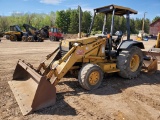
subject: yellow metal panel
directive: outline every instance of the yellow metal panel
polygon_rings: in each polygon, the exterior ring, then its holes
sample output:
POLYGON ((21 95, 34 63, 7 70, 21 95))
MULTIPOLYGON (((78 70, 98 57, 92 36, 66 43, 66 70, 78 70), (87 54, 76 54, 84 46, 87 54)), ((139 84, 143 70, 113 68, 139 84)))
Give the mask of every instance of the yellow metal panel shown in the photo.
POLYGON ((118 69, 116 67, 116 63, 98 63, 98 64, 104 72, 108 72, 107 71, 118 69))
POLYGON ((89 56, 86 58, 91 59, 97 59, 104 60, 105 58, 104 57, 94 56, 89 56))
POLYGON ((76 43, 76 42, 79 43, 86 44, 91 43, 96 41, 97 37, 85 37, 83 38, 79 39, 81 38, 73 39, 67 39, 62 41, 62 46, 65 47, 69 47, 69 42, 71 42, 71 44, 76 43))

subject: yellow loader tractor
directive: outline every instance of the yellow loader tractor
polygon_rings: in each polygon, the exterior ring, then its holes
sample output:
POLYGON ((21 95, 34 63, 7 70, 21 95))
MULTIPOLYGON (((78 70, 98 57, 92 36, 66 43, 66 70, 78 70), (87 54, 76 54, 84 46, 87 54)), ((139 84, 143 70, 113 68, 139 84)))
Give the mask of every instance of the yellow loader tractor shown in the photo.
MULTIPOLYGON (((69 71, 74 74, 76 70, 79 72, 77 77, 80 84, 84 89, 88 90, 92 90, 97 88, 100 86, 103 79, 103 73, 112 73, 117 72, 122 77, 126 79, 132 79, 137 77, 142 69, 143 61, 143 53, 141 49, 144 49, 144 46, 142 42, 135 41, 130 39, 130 31, 129 18, 130 14, 137 14, 137 11, 133 10, 129 8, 115 5, 106 6, 94 9, 94 15, 93 20, 91 24, 89 32, 86 37, 81 38, 77 39, 70 39, 62 40, 58 48, 47 56, 45 60, 40 63, 38 67, 34 67, 31 64, 27 63, 23 60, 19 60, 13 75, 13 80, 9 82, 10 87, 13 92, 16 99, 23 115, 26 115, 32 112, 55 104, 56 100, 56 86, 58 83, 69 71), (101 13, 105 14, 105 17, 110 14, 112 15, 111 28, 110 33, 96 36, 92 36, 90 35, 96 14, 101 13), (116 15, 121 16, 126 15, 127 27, 127 40, 115 39, 112 38, 114 26, 114 16, 116 15)), ((104 21, 104 25, 106 24, 104 21)))
POLYGON ((22 39, 23 33, 18 25, 12 25, 14 26, 10 26, 10 31, 3 33, 8 36, 9 36, 9 40, 12 41, 21 41, 22 39))

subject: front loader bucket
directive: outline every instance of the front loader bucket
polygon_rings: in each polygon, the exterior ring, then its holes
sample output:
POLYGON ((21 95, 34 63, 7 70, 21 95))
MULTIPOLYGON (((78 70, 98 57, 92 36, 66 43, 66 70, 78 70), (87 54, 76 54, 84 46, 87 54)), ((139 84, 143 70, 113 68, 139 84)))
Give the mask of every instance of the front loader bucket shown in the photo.
POLYGON ((46 81, 46 77, 42 76, 35 71, 30 65, 28 65, 23 61, 19 60, 17 64, 16 68, 13 75, 13 80, 8 82, 13 93, 19 106, 21 111, 23 115, 26 115, 32 112, 33 111, 39 110, 39 109, 47 107, 55 104, 56 98, 56 89, 47 79, 46 81))

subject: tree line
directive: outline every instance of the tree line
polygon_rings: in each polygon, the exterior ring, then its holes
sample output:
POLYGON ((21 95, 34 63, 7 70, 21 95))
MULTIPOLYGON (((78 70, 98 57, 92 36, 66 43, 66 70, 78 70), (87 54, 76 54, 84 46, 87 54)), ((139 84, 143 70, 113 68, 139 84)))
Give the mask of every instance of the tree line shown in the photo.
MULTIPOLYGON (((77 9, 72 9, 68 8, 70 9, 53 12, 53 11, 48 14, 40 13, 36 13, 28 14, 30 13, 20 14, 14 13, 10 16, 0 16, 0 31, 8 31, 10 25, 19 25, 23 31, 23 27, 22 27, 24 23, 29 24, 39 29, 45 26, 55 26, 59 28, 60 28, 63 33, 70 33, 77 34, 79 30, 79 10, 77 9)), ((93 17, 90 11, 82 11, 82 19, 81 17, 82 23, 82 32, 87 33, 89 29, 90 25, 91 22, 93 17)), ((124 16, 115 16, 114 28, 114 32, 118 30, 121 30, 124 34, 126 31, 126 20, 124 16)), ((143 18, 134 18, 136 19, 131 18, 130 21, 130 29, 132 34, 137 34, 139 30, 143 29, 142 28, 143 18)), ((97 33, 101 33, 103 25, 104 17, 104 15, 102 14, 98 14, 95 18, 95 19, 92 31, 93 34, 97 33)), ((144 31, 147 33, 149 33, 149 25, 156 20, 160 18, 159 16, 157 16, 152 20, 154 21, 150 21, 147 17, 144 21, 145 23, 144 27, 144 31)), ((111 15, 108 15, 106 21, 106 27, 108 31, 110 31, 111 17, 111 15)))

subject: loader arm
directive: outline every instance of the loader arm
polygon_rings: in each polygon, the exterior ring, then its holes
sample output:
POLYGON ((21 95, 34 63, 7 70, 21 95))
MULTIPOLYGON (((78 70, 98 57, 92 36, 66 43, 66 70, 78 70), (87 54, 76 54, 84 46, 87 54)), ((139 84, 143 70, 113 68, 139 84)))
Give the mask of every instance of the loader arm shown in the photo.
POLYGON ((52 84, 57 85, 57 84, 60 80, 71 68, 78 60, 89 56, 93 53, 94 49, 98 48, 99 47, 105 43, 107 41, 104 39, 98 39, 97 41, 86 45, 79 45, 79 43, 75 43, 71 49, 59 60, 54 62, 52 65, 52 69, 50 70, 46 76, 47 76, 47 78, 51 83, 52 84))

